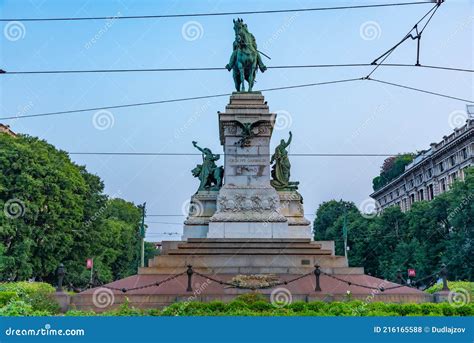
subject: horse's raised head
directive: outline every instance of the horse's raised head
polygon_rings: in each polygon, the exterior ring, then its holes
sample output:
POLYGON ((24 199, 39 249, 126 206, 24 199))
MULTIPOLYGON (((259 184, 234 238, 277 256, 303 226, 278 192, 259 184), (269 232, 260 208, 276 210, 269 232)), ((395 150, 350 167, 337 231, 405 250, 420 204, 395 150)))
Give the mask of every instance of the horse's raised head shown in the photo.
POLYGON ((234 27, 234 29, 236 33, 240 31, 245 24, 243 23, 243 19, 239 18, 237 20, 233 19, 234 27))

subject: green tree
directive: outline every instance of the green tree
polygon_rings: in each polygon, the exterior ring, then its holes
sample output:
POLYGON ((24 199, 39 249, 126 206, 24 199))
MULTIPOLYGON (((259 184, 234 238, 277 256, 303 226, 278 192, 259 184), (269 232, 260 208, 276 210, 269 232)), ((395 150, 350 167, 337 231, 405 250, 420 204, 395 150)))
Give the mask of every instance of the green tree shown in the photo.
POLYGON ((89 282, 90 272, 85 267, 86 258, 94 258, 94 269, 100 282, 106 282, 136 273, 138 262, 139 245, 138 229, 141 217, 140 209, 133 204, 120 199, 110 199, 103 193, 104 185, 98 176, 88 173, 86 169, 73 163, 65 152, 59 151, 49 144, 36 138, 21 135, 15 138, 0 133, 0 225, 0 280, 24 280, 31 278, 54 283, 56 279, 55 272, 58 265, 63 262, 67 270, 65 283, 83 287, 89 282))
POLYGON ((449 206, 445 223, 448 233, 445 253, 442 257, 442 261, 447 264, 451 278, 455 280, 474 280, 474 268, 474 167, 465 170, 465 179, 463 183, 459 181, 455 183, 450 191, 446 193, 446 196, 449 206))
POLYGON ((394 179, 403 174, 406 165, 410 164, 414 160, 415 155, 410 153, 405 153, 407 154, 402 154, 392 157, 387 158, 381 168, 380 175, 373 179, 373 190, 376 191, 384 186, 394 179))
POLYGON ((318 207, 313 225, 314 235, 314 240, 331 240, 335 241, 335 249, 338 254, 344 254, 343 235, 343 217, 346 213, 348 215, 351 213, 358 212, 358 208, 351 202, 331 200, 330 201, 324 202, 318 207))
MULTIPOLYGON (((350 266, 364 266, 366 273, 395 281, 398 269, 405 273, 408 268, 415 268, 417 272, 417 280, 423 279, 438 271, 442 262, 448 266, 449 277, 454 280, 473 280, 474 264, 474 168, 465 169, 465 182, 456 182, 449 191, 438 196, 433 200, 416 202, 405 214, 396 206, 385 209, 383 213, 372 218, 362 215, 352 203, 332 200, 321 204, 317 210, 314 222, 315 240, 335 240, 337 255, 343 255, 342 227, 344 222, 344 215, 347 214, 349 261, 350 266)), ((390 168, 396 161, 388 161, 385 168, 390 168)))

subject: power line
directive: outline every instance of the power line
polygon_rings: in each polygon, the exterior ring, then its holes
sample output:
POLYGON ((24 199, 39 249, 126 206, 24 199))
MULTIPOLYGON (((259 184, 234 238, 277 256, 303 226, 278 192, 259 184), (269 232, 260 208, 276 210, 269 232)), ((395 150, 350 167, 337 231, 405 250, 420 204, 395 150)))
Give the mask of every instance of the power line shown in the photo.
POLYGON ((437 96, 461 101, 470 103, 474 103, 474 101, 472 100, 460 98, 444 94, 431 91, 424 90, 419 88, 412 87, 400 84, 394 83, 389 82, 377 79, 368 78, 367 80, 374 81, 380 83, 389 85, 414 91, 420 92, 428 94, 437 96))
POLYGON ((177 223, 171 222, 145 222, 145 224, 156 224, 171 225, 183 225, 183 222, 180 223, 176 222, 177 223))
MULTIPOLYGON (((179 153, 147 152, 70 152, 69 155, 97 155, 120 156, 202 156, 202 153, 179 153)), ((389 157, 398 155, 399 154, 373 153, 289 153, 288 156, 301 157, 389 157)), ((234 154, 226 154, 229 155, 236 155, 234 154)), ((219 155, 225 155, 224 153, 219 155)))
MULTIPOLYGON (((225 93, 223 94, 210 95, 202 96, 181 98, 155 101, 138 103, 108 106, 97 107, 73 110, 40 113, 20 116, 9 116, 0 118, 0 120, 22 119, 27 118, 49 116, 64 114, 113 109, 143 106, 177 102, 196 100, 228 96, 232 93, 225 93)), ((263 89, 260 91, 267 92, 281 90, 302 88, 309 87, 333 84, 351 82, 355 81, 368 80, 395 86, 411 90, 460 101, 474 103, 474 101, 460 98, 444 94, 406 86, 375 79, 368 77, 358 78, 346 79, 322 82, 304 84, 271 88, 263 89)))
MULTIPOLYGON (((179 102, 205 99, 229 96, 232 94, 230 93, 226 93, 222 94, 210 95, 202 96, 181 98, 138 103, 118 105, 97 107, 73 110, 40 113, 20 116, 1 117, 0 120, 17 119, 48 116, 63 114, 67 114, 83 112, 123 108, 132 107, 153 105, 167 103, 179 102)), ((262 89, 261 92, 267 92, 280 90, 301 88, 340 83, 362 80, 362 78, 354 78, 350 79, 347 79, 313 83, 280 87, 262 89)))
POLYGON ((150 217, 182 217, 186 215, 182 214, 148 214, 145 216, 150 217))
POLYGON ((98 20, 138 19, 150 19, 171 18, 194 17, 219 16, 238 15, 270 14, 279 13, 309 12, 316 11, 341 10, 350 9, 357 9, 401 6, 416 5, 420 5, 432 3, 431 1, 419 1, 417 2, 408 2, 398 3, 378 4, 356 5, 348 6, 324 7, 293 9, 266 10, 256 11, 225 12, 205 13, 172 14, 148 15, 124 16, 107 16, 85 17, 66 17, 44 18, 4 18, 0 19, 0 22, 14 21, 33 22, 56 21, 75 21, 98 20))
MULTIPOLYGON (((63 74, 99 73, 124 73, 147 72, 177 72, 200 71, 226 71, 227 69, 223 67, 190 67, 188 68, 153 68, 131 69, 102 69, 80 70, 53 70, 31 71, 6 71, 0 72, 0 74, 5 76, 12 75, 63 74)), ((294 65, 268 66, 267 69, 295 69, 318 68, 334 68, 357 67, 371 67, 375 65, 372 63, 349 63, 345 64, 322 64, 294 65)), ((417 68, 424 68, 462 72, 474 72, 474 69, 430 65, 400 64, 394 63, 392 64, 381 64, 377 66, 386 67, 394 67, 417 68)))
POLYGON ((368 74, 366 78, 369 78, 383 63, 399 46, 409 38, 414 39, 412 40, 418 39, 417 54, 417 61, 416 65, 419 65, 419 52, 421 35, 424 30, 429 23, 436 12, 441 5, 442 1, 437 1, 435 5, 417 22, 400 41, 387 51, 383 54, 375 59, 372 63, 376 65, 374 69, 368 74), (421 31, 418 31, 418 26, 431 12, 431 15, 425 24, 421 31), (416 36, 413 36, 411 33, 416 29, 416 36), (378 63, 378 60, 382 58, 382 62, 378 63))

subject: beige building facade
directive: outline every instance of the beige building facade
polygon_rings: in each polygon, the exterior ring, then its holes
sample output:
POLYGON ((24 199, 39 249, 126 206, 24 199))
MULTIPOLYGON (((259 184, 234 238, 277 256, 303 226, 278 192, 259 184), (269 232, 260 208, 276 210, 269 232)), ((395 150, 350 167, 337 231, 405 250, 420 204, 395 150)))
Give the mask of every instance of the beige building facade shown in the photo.
POLYGON ((421 152, 415 158, 412 163, 406 166, 404 173, 380 189, 370 195, 376 202, 376 209, 379 213, 386 208, 392 206, 399 206, 403 212, 410 209, 414 202, 426 200, 431 200, 438 195, 447 191, 456 180, 464 180, 465 174, 465 169, 474 165, 474 118, 470 117, 463 126, 455 129, 450 135, 444 136, 440 142, 436 143, 431 143, 429 149, 421 152))

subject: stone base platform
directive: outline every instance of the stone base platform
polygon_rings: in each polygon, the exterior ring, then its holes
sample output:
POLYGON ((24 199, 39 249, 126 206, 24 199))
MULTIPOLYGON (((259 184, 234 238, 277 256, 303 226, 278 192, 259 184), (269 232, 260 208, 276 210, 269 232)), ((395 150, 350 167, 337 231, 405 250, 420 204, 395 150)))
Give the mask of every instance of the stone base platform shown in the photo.
MULTIPOLYGON (((117 291, 106 290, 100 287, 83 292, 73 297, 71 306, 79 310, 92 310, 100 312, 116 308, 125 302, 127 298, 131 306, 142 308, 160 308, 181 301, 200 301, 207 302, 215 300, 220 300, 226 302, 230 301, 239 295, 252 292, 248 290, 241 290, 224 286, 200 276, 193 276, 193 291, 187 292, 187 276, 183 275, 158 287, 154 286, 124 293, 117 291), (94 304, 94 298, 96 305, 100 294, 108 294, 107 307, 99 307, 94 304)), ((399 303, 419 303, 432 301, 432 296, 424 292, 407 287, 402 287, 382 292, 378 292, 342 282, 325 275, 321 275, 320 282, 321 291, 315 292, 315 277, 311 275, 279 288, 284 288, 291 293, 292 301, 341 301, 345 299, 349 290, 353 299, 399 303)), ((113 282, 107 285, 118 289, 137 287, 160 281, 170 276, 164 274, 158 275, 137 275, 113 282)), ((375 287, 387 287, 396 286, 396 284, 366 275, 340 274, 339 278, 355 283, 375 287)), ((218 274, 211 277, 227 281, 231 280, 234 274, 218 274)), ((279 274, 278 277, 282 280, 292 280, 296 275, 286 274, 279 274)), ((254 291, 262 294, 270 300, 272 289, 254 291)), ((182 268, 179 272, 185 271, 182 268)))
POLYGON ((350 290, 352 298, 364 300, 370 297, 370 301, 399 302, 425 302, 433 300, 431 295, 415 289, 403 286, 388 290, 397 284, 363 274, 364 268, 349 267, 345 257, 334 255, 334 241, 312 241, 308 239, 203 239, 191 238, 186 241, 164 241, 162 247, 162 254, 149 261, 149 267, 139 269, 138 274, 104 285, 114 290, 101 287, 85 291, 73 297, 71 301, 72 307, 82 310, 104 311, 119 306, 127 298, 132 306, 143 308, 153 308, 165 306, 178 301, 210 301, 215 300, 230 301, 239 295, 253 291, 234 288, 206 278, 206 276, 219 281, 229 282, 236 275, 272 274, 282 282, 295 279, 303 275, 308 274, 300 279, 272 289, 255 290, 269 298, 275 288, 284 288, 291 293, 293 301, 313 301, 318 300, 329 301, 344 300, 350 290), (154 284, 187 270, 187 265, 192 265, 194 271, 205 276, 194 274, 192 278, 193 291, 187 292, 188 276, 184 274, 158 286, 154 284), (313 273, 315 265, 319 265, 322 272, 320 279, 321 291, 315 291, 315 277, 313 273), (102 294, 108 301, 108 306, 104 307, 96 306, 102 294), (137 288, 143 286, 150 286, 122 293, 121 289, 137 288), (377 289, 381 287, 387 290, 383 292, 377 289), (371 287, 366 288, 358 285, 371 287))

